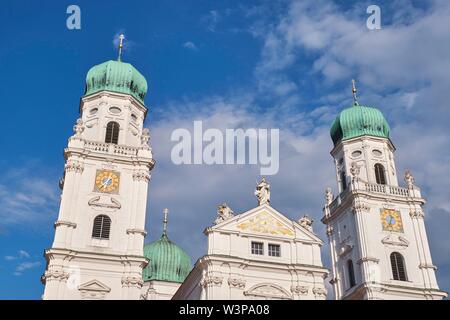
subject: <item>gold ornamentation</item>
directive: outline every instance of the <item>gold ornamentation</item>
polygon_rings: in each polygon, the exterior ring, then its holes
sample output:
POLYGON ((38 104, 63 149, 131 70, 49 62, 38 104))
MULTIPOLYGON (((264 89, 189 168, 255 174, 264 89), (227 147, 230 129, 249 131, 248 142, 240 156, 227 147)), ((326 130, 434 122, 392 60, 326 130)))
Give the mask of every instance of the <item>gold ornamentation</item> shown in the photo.
POLYGON ((237 225, 237 229, 244 230, 269 234, 278 234, 292 236, 294 235, 294 232, 275 219, 270 215, 266 212, 261 212, 256 216, 252 218, 237 225))
POLYGON ((95 192, 110 193, 117 193, 120 181, 120 173, 114 171, 104 170, 97 170, 94 190, 95 192))
POLYGON ((385 209, 381 209, 380 216, 383 229, 385 231, 403 232, 403 226, 400 212, 396 210, 383 208, 385 209))

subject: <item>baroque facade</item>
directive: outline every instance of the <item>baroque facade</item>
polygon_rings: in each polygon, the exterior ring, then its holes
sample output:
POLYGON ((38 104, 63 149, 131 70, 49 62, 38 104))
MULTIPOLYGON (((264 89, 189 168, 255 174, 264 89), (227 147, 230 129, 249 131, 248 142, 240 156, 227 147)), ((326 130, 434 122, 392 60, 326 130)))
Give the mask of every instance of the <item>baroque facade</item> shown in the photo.
POLYGON ((436 267, 432 261, 424 221, 424 211, 422 207, 425 203, 419 187, 415 183, 411 172, 407 171, 404 176, 406 187, 399 186, 395 160, 395 148, 390 138, 390 128, 382 113, 376 108, 360 105, 356 98, 356 89, 353 82, 354 104, 340 113, 332 125, 330 133, 334 144, 331 154, 334 160, 338 185, 338 194, 334 199, 330 187, 326 190, 323 222, 327 225, 327 233, 331 250, 332 268, 332 283, 336 299, 442 299, 448 295, 439 289, 435 274, 436 267))
MULTIPOLYGON (((122 62, 120 55, 117 61, 111 60, 90 68, 86 78, 86 88, 80 103, 80 116, 64 151, 65 163, 64 174, 60 184, 62 190, 60 207, 53 244, 45 253, 47 264, 42 280, 45 286, 43 299, 203 299, 280 299, 293 300, 326 298, 325 280, 329 272, 323 265, 321 259, 322 240, 312 230, 312 220, 306 216, 297 221, 291 220, 270 205, 270 185, 264 178, 256 187, 257 207, 236 215, 225 203, 219 206, 215 222, 204 230, 208 245, 207 253, 192 266, 190 258, 183 249, 170 240, 167 230, 168 210, 164 212, 164 228, 160 239, 144 245, 148 185, 155 162, 149 142, 150 132, 143 126, 148 110, 144 103, 147 87, 146 79, 131 64, 122 62)), ((359 105, 355 97, 355 105, 341 112, 330 130, 334 145, 331 153, 335 161, 339 193, 335 198, 327 188, 323 221, 326 225, 331 250, 332 282, 335 299, 440 299, 447 295, 438 288, 425 230, 422 206, 425 202, 410 172, 405 175, 407 188, 398 187, 394 158, 394 147, 389 138, 389 126, 379 110, 359 105)))

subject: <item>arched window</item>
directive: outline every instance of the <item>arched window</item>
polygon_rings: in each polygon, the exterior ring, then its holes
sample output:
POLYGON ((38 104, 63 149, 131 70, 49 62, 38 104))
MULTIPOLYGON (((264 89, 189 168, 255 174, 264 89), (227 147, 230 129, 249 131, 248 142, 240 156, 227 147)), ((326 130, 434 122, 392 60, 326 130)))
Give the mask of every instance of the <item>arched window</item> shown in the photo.
POLYGON ((355 278, 354 269, 352 260, 348 260, 347 263, 347 269, 348 273, 349 283, 350 288, 354 286, 355 286, 356 283, 355 278))
POLYGON ((385 185, 386 183, 385 172, 384 167, 382 164, 377 163, 374 167, 375 172, 376 182, 377 184, 381 184, 385 185))
POLYGON ((120 127, 118 123, 113 121, 107 124, 105 140, 105 143, 111 143, 116 144, 118 143, 119 131, 120 127))
POLYGON ((346 176, 345 171, 341 171, 340 175, 341 185, 341 189, 342 191, 346 190, 347 186, 346 176))
POLYGON ((109 239, 110 234, 111 220, 108 216, 104 215, 97 215, 94 220, 92 234, 92 238, 103 239, 109 239))
POLYGON ((405 265, 403 256, 400 253, 396 252, 392 252, 390 256, 392 271, 394 280, 407 281, 407 279, 405 265))

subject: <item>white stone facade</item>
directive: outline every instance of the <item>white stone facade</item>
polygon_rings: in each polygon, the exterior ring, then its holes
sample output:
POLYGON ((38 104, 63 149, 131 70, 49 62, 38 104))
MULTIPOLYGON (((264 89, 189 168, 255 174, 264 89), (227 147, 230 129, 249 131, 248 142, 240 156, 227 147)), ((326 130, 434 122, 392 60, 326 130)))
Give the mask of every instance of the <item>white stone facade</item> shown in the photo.
POLYGON ((174 295, 173 299, 201 300, 232 299, 242 300, 247 299, 286 299, 290 300, 313 299, 326 299, 326 290, 324 284, 324 278, 328 275, 328 270, 322 266, 320 251, 323 242, 310 230, 287 218, 269 205, 265 203, 237 216, 231 216, 204 231, 208 239, 208 251, 206 255, 199 259, 185 281, 174 295), (262 243, 262 254, 253 254, 252 249, 252 243, 262 243), (279 246, 279 256, 269 256, 269 245, 279 246))
POLYGON ((81 118, 74 127, 75 134, 70 139, 64 153, 66 161, 64 177, 61 184, 62 190, 59 218, 55 223, 55 237, 52 247, 45 252, 48 265, 42 280, 45 284, 43 299, 140 299, 142 286, 142 269, 148 262, 143 253, 147 196, 147 189, 154 162, 148 142, 149 135, 143 124, 147 110, 140 102, 128 95, 104 91, 82 98, 80 106, 81 118), (114 172, 118 178, 118 187, 112 192, 102 192, 95 189, 96 177, 100 169, 114 172), (101 214, 110 218, 111 223, 109 239, 92 238, 94 218, 101 214), (120 126, 117 144, 105 143, 106 126, 109 121, 116 121, 120 126))
POLYGON ((334 200, 329 190, 327 191, 323 222, 327 224, 327 232, 330 243, 333 275, 332 283, 336 299, 441 299, 446 296, 445 292, 439 290, 432 261, 424 223, 424 212, 422 208, 425 202, 421 195, 420 190, 414 183, 410 174, 406 176, 406 188, 399 187, 394 158, 394 147, 389 139, 363 136, 338 143, 331 153, 335 160, 339 194, 334 200), (406 279, 401 280, 395 279, 390 256, 395 252, 400 254, 404 260, 406 279), (395 212, 396 229, 383 227, 383 214, 385 212, 395 212), (378 163, 382 164, 384 169, 385 184, 377 183, 374 166, 378 163), (353 265, 354 282, 352 285, 352 274, 349 264, 353 265), (341 171, 345 172, 346 179, 342 179, 341 171), (346 189, 341 181, 346 180, 346 189))

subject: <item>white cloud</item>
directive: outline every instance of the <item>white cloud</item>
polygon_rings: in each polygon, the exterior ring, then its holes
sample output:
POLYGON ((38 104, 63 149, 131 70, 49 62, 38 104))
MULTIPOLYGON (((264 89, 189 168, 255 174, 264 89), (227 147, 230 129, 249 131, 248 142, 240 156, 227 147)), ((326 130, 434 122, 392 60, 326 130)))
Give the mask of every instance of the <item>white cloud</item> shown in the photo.
POLYGON ((218 10, 210 10, 208 14, 203 17, 202 18, 201 20, 204 25, 206 26, 207 30, 211 32, 215 32, 218 23, 221 19, 221 16, 218 10))
POLYGON ((56 214, 58 205, 59 195, 58 189, 56 181, 52 181, 37 175, 33 175, 31 167, 28 169, 22 168, 22 170, 13 170, 6 172, 0 181, 0 225, 9 225, 21 223, 30 223, 39 221, 43 221, 56 214))
POLYGON ((198 49, 196 45, 192 42, 190 41, 186 41, 188 42, 183 43, 183 47, 190 50, 194 51, 198 51, 198 49))
POLYGON ((39 267, 41 264, 40 260, 35 262, 23 262, 16 266, 15 270, 13 274, 16 276, 18 276, 22 275, 24 271, 37 267, 39 267))
POLYGON ((30 258, 30 254, 26 251, 21 249, 22 250, 19 250, 15 256, 8 255, 4 257, 6 261, 11 261, 19 259, 25 259, 30 258))

